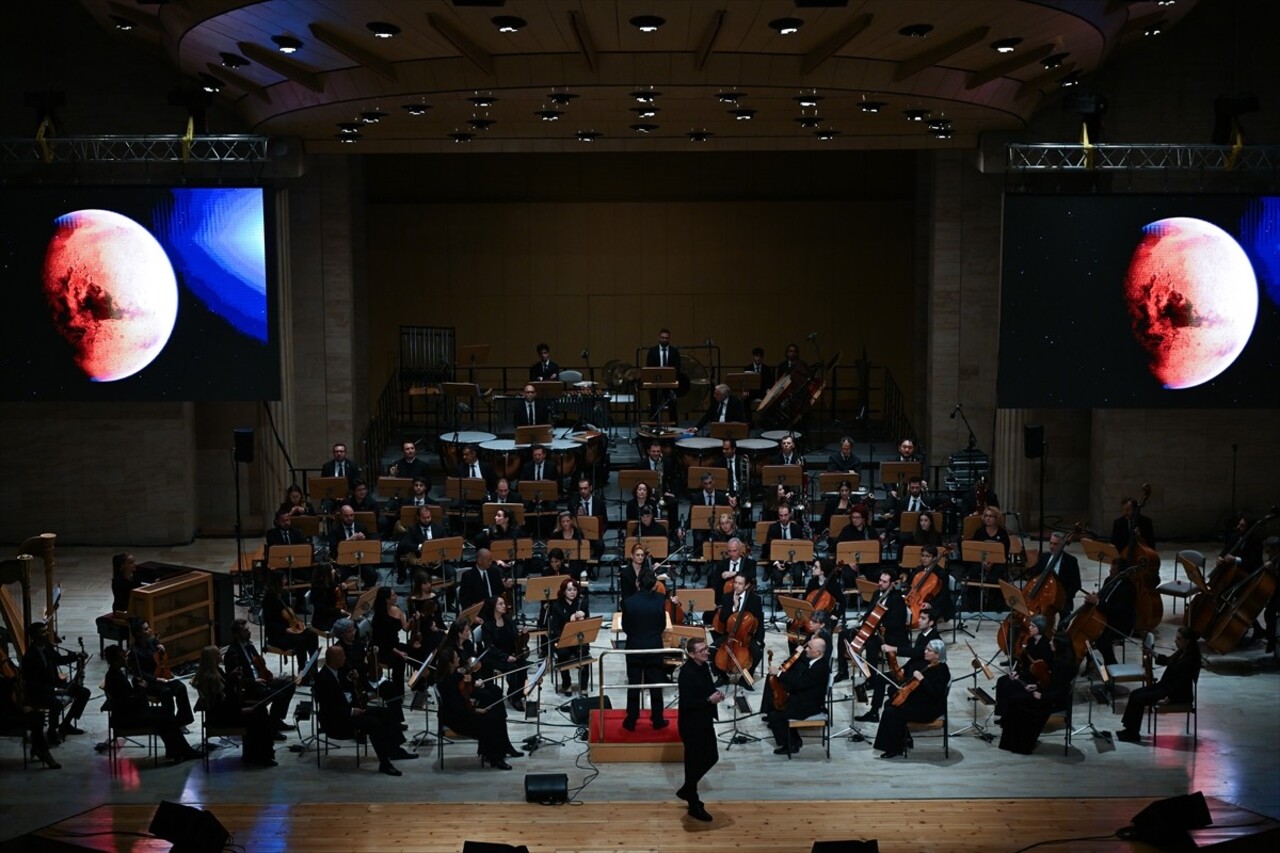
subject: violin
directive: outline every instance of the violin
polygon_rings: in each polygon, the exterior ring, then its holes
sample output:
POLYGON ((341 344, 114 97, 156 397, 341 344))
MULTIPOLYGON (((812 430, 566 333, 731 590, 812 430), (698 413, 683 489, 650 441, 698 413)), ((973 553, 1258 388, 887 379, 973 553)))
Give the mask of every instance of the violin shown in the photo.
POLYGON ((174 677, 166 650, 157 636, 155 650, 152 655, 154 667, 154 674, 156 678, 165 679, 171 679, 174 677))
POLYGON ((292 607, 285 606, 283 611, 285 620, 288 624, 287 632, 291 633, 300 633, 306 630, 306 626, 297 616, 292 607))

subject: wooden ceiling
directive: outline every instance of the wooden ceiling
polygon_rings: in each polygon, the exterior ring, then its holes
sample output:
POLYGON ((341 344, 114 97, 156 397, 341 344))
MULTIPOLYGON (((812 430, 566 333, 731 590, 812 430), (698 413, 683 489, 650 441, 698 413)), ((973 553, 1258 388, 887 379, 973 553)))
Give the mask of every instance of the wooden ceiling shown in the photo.
POLYGON ((202 74, 218 79, 219 97, 257 134, 300 136, 310 152, 685 150, 699 144, 720 150, 972 147, 983 130, 1020 130, 1045 103, 1057 99, 1063 78, 1075 72, 1084 82, 1124 44, 1142 39, 1156 21, 1165 32, 1187 14, 1196 0, 1034 0, 478 0, 80 0, 116 39, 160 51, 198 86, 202 74), (632 92, 655 90, 653 117, 642 117, 632 92), (501 33, 491 19, 499 15, 521 18, 526 24, 514 33, 501 33), (629 22, 644 14, 666 21, 656 32, 643 33, 629 22), (783 36, 770 23, 786 17, 803 21, 797 33, 783 36), (375 20, 400 28, 393 38, 376 38, 367 25, 375 20), (291 36, 303 43, 292 55, 277 51, 274 36, 291 36), (929 120, 949 122, 951 138, 937 138, 926 125, 929 120), (357 144, 342 143, 341 123, 359 124, 357 144), (991 44, 1004 38, 1021 38, 1013 53, 998 53, 991 44), (900 33, 914 24, 931 27, 924 38, 900 33), (905 110, 928 110, 925 122, 907 121, 905 110), (816 108, 801 107, 799 95, 820 95, 816 108), (234 69, 224 64, 222 53, 248 61, 234 69), (577 96, 561 107, 550 99, 557 92, 577 96), (599 135, 589 146, 576 137, 584 130, 599 135), (883 102, 878 114, 863 111, 864 102, 883 102), (733 109, 755 110, 750 120, 730 114, 733 109), (552 122, 537 114, 548 109, 562 113, 552 122), (454 141, 452 134, 472 134, 467 145, 454 141), (364 114, 381 112, 378 123, 365 123, 364 114), (645 134, 632 128, 640 123, 657 126, 645 134), (120 18, 135 25, 126 31, 116 28, 120 18), (469 99, 493 98, 486 108, 469 99), (408 106, 428 108, 413 116, 408 106), (1047 69, 1050 56, 1062 63, 1047 69))

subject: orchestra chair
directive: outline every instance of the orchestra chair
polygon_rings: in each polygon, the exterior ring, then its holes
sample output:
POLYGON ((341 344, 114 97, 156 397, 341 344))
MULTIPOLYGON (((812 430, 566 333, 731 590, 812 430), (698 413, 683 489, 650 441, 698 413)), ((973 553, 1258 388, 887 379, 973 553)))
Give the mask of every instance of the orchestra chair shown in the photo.
MULTIPOLYGON (((831 728, 831 723, 834 717, 833 696, 833 689, 837 667, 832 665, 829 669, 829 677, 826 695, 826 710, 803 719, 789 720, 789 731, 798 733, 803 738, 806 733, 818 732, 824 749, 826 758, 830 760, 831 728)), ((793 753, 788 750, 787 757, 790 761, 793 753)))
POLYGON ((271 654, 279 656, 279 661, 278 672, 283 675, 286 659, 289 663, 292 675, 296 676, 296 658, 293 651, 284 649, 267 644, 264 647, 264 654, 271 654))
POLYGON ((321 757, 326 757, 331 749, 343 749, 342 745, 334 746, 333 743, 341 741, 352 741, 355 750, 356 768, 360 766, 361 749, 362 745, 367 759, 368 747, 367 736, 359 735, 353 738, 340 738, 332 737, 326 733, 320 723, 319 700, 313 695, 316 706, 310 714, 312 725, 312 740, 316 745, 317 769, 321 767, 321 757))
POLYGON ((210 724, 204 703, 203 696, 197 700, 194 710, 201 714, 201 741, 204 753, 203 760, 205 772, 209 772, 210 766, 210 754, 212 750, 211 739, 217 739, 223 742, 219 746, 240 746, 230 739, 235 738, 242 741, 246 734, 246 728, 242 726, 219 726, 210 724))
MULTIPOLYGON (((456 732, 448 727, 437 713, 437 736, 436 740, 438 765, 440 769, 444 770, 444 748, 446 744, 451 745, 460 740, 472 741, 478 743, 478 739, 471 736, 456 732)), ((437 708, 443 707, 438 685, 433 687, 436 691, 437 708)), ((476 755, 480 759, 481 767, 485 763, 482 756, 476 755)))
POLYGON ((1198 745, 1198 673, 1192 688, 1192 699, 1190 703, 1174 703, 1164 702, 1149 706, 1147 710, 1148 716, 1148 727, 1154 739, 1158 737, 1158 723, 1160 716, 1168 714, 1185 714, 1186 720, 1184 732, 1193 736, 1193 748, 1198 745), (1193 728, 1192 722, 1194 718, 1195 723, 1193 728))
POLYGON ((1194 550, 1182 550, 1176 553, 1174 564, 1174 575, 1172 580, 1159 584, 1156 589, 1160 594, 1169 596, 1173 599, 1172 606, 1172 612, 1177 614, 1177 603, 1179 599, 1185 600, 1198 591, 1197 586, 1189 580, 1180 580, 1178 575, 1180 566, 1186 567, 1188 577, 1195 577, 1197 573, 1192 571, 1191 565, 1198 569, 1198 576, 1204 578, 1206 559, 1202 553, 1194 550))
POLYGON ((100 658, 105 650, 105 641, 111 641, 123 647, 127 644, 130 638, 127 613, 113 611, 96 618, 96 625, 100 643, 100 658))
POLYGON ((1047 720, 1042 734, 1057 731, 1060 727, 1064 733, 1063 752, 1064 756, 1069 754, 1073 730, 1073 708, 1075 696, 1076 680, 1072 679, 1065 708, 1054 709, 1050 714, 1047 720))
MULTIPOLYGON (((21 745, 24 771, 29 768, 29 755, 30 745, 27 726, 23 724, 16 724, 6 728, 0 728, 0 737, 17 738, 21 738, 21 745)), ((45 724, 42 719, 41 725, 45 724)))
MULTIPOLYGON (((107 715, 107 747, 110 775, 115 776, 119 774, 120 757, 118 752, 125 747, 117 743, 118 740, 124 740, 137 747, 143 747, 136 738, 146 738, 146 748, 153 761, 153 766, 159 767, 159 753, 157 748, 158 732, 154 726, 119 727, 115 723, 115 719, 108 699, 101 708, 107 715)), ((152 704, 156 704, 153 699, 152 704)))
MULTIPOLYGON (((1125 662, 1122 656, 1122 662, 1107 666, 1113 684, 1138 682, 1140 686, 1146 679, 1146 671, 1141 662, 1132 664, 1125 662)), ((1115 692, 1114 688, 1111 692, 1112 713, 1115 712, 1115 692)), ((1121 647, 1128 646, 1127 641, 1121 647)))
MULTIPOLYGON (((907 721, 908 740, 904 744, 904 758, 908 758, 914 746, 914 733, 940 729, 944 750, 944 757, 949 759, 949 707, 946 707, 941 717, 929 722, 917 722, 907 721)), ((948 684, 948 696, 949 694, 950 684, 948 684)))

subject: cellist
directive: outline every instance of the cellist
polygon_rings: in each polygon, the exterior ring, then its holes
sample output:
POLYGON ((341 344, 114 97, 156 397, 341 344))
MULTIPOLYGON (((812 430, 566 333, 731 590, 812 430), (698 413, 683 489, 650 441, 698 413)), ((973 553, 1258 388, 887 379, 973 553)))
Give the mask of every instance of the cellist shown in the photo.
MULTIPOLYGON (((910 571, 904 588, 909 593, 922 585, 927 577, 934 576, 938 583, 929 585, 934 588, 933 594, 924 598, 920 606, 922 612, 930 611, 934 622, 950 619, 953 613, 954 605, 950 592, 950 577, 938 564, 938 547, 931 545, 921 546, 921 561, 919 566, 910 571)), ((920 614, 913 614, 918 618, 920 614)))
MULTIPOLYGON (((885 568, 879 575, 877 595, 869 602, 865 614, 870 614, 877 605, 884 604, 886 611, 879 624, 880 631, 866 640, 863 650, 869 663, 874 666, 880 665, 883 647, 901 648, 908 645, 907 612, 903 597, 894 586, 894 577, 891 570, 885 568)), ((877 677, 869 711, 854 718, 861 722, 874 722, 879 720, 879 714, 884 695, 883 680, 877 677)))
MULTIPOLYGON (((749 613, 756 618, 756 626, 763 626, 764 622, 762 601, 759 595, 752 590, 752 585, 746 576, 740 574, 734 577, 732 593, 725 596, 713 622, 712 633, 713 643, 718 646, 725 641, 734 628, 734 613, 749 613)), ((762 632, 757 628, 748 645, 752 662, 757 664, 763 656, 763 641, 762 632)), ((726 683, 728 672, 717 671, 717 683, 726 683)), ((751 689, 749 685, 743 684, 744 688, 751 689)), ((717 669, 713 663, 713 670, 717 669)))

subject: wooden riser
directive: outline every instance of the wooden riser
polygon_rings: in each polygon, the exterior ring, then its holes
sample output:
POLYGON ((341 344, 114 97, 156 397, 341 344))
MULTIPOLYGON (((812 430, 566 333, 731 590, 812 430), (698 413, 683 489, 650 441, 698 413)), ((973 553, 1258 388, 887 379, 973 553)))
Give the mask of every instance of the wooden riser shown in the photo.
POLYGON ((684 748, 682 743, 629 744, 621 743, 597 743, 591 743, 590 750, 591 761, 599 763, 641 762, 669 763, 682 763, 684 759, 684 748))

